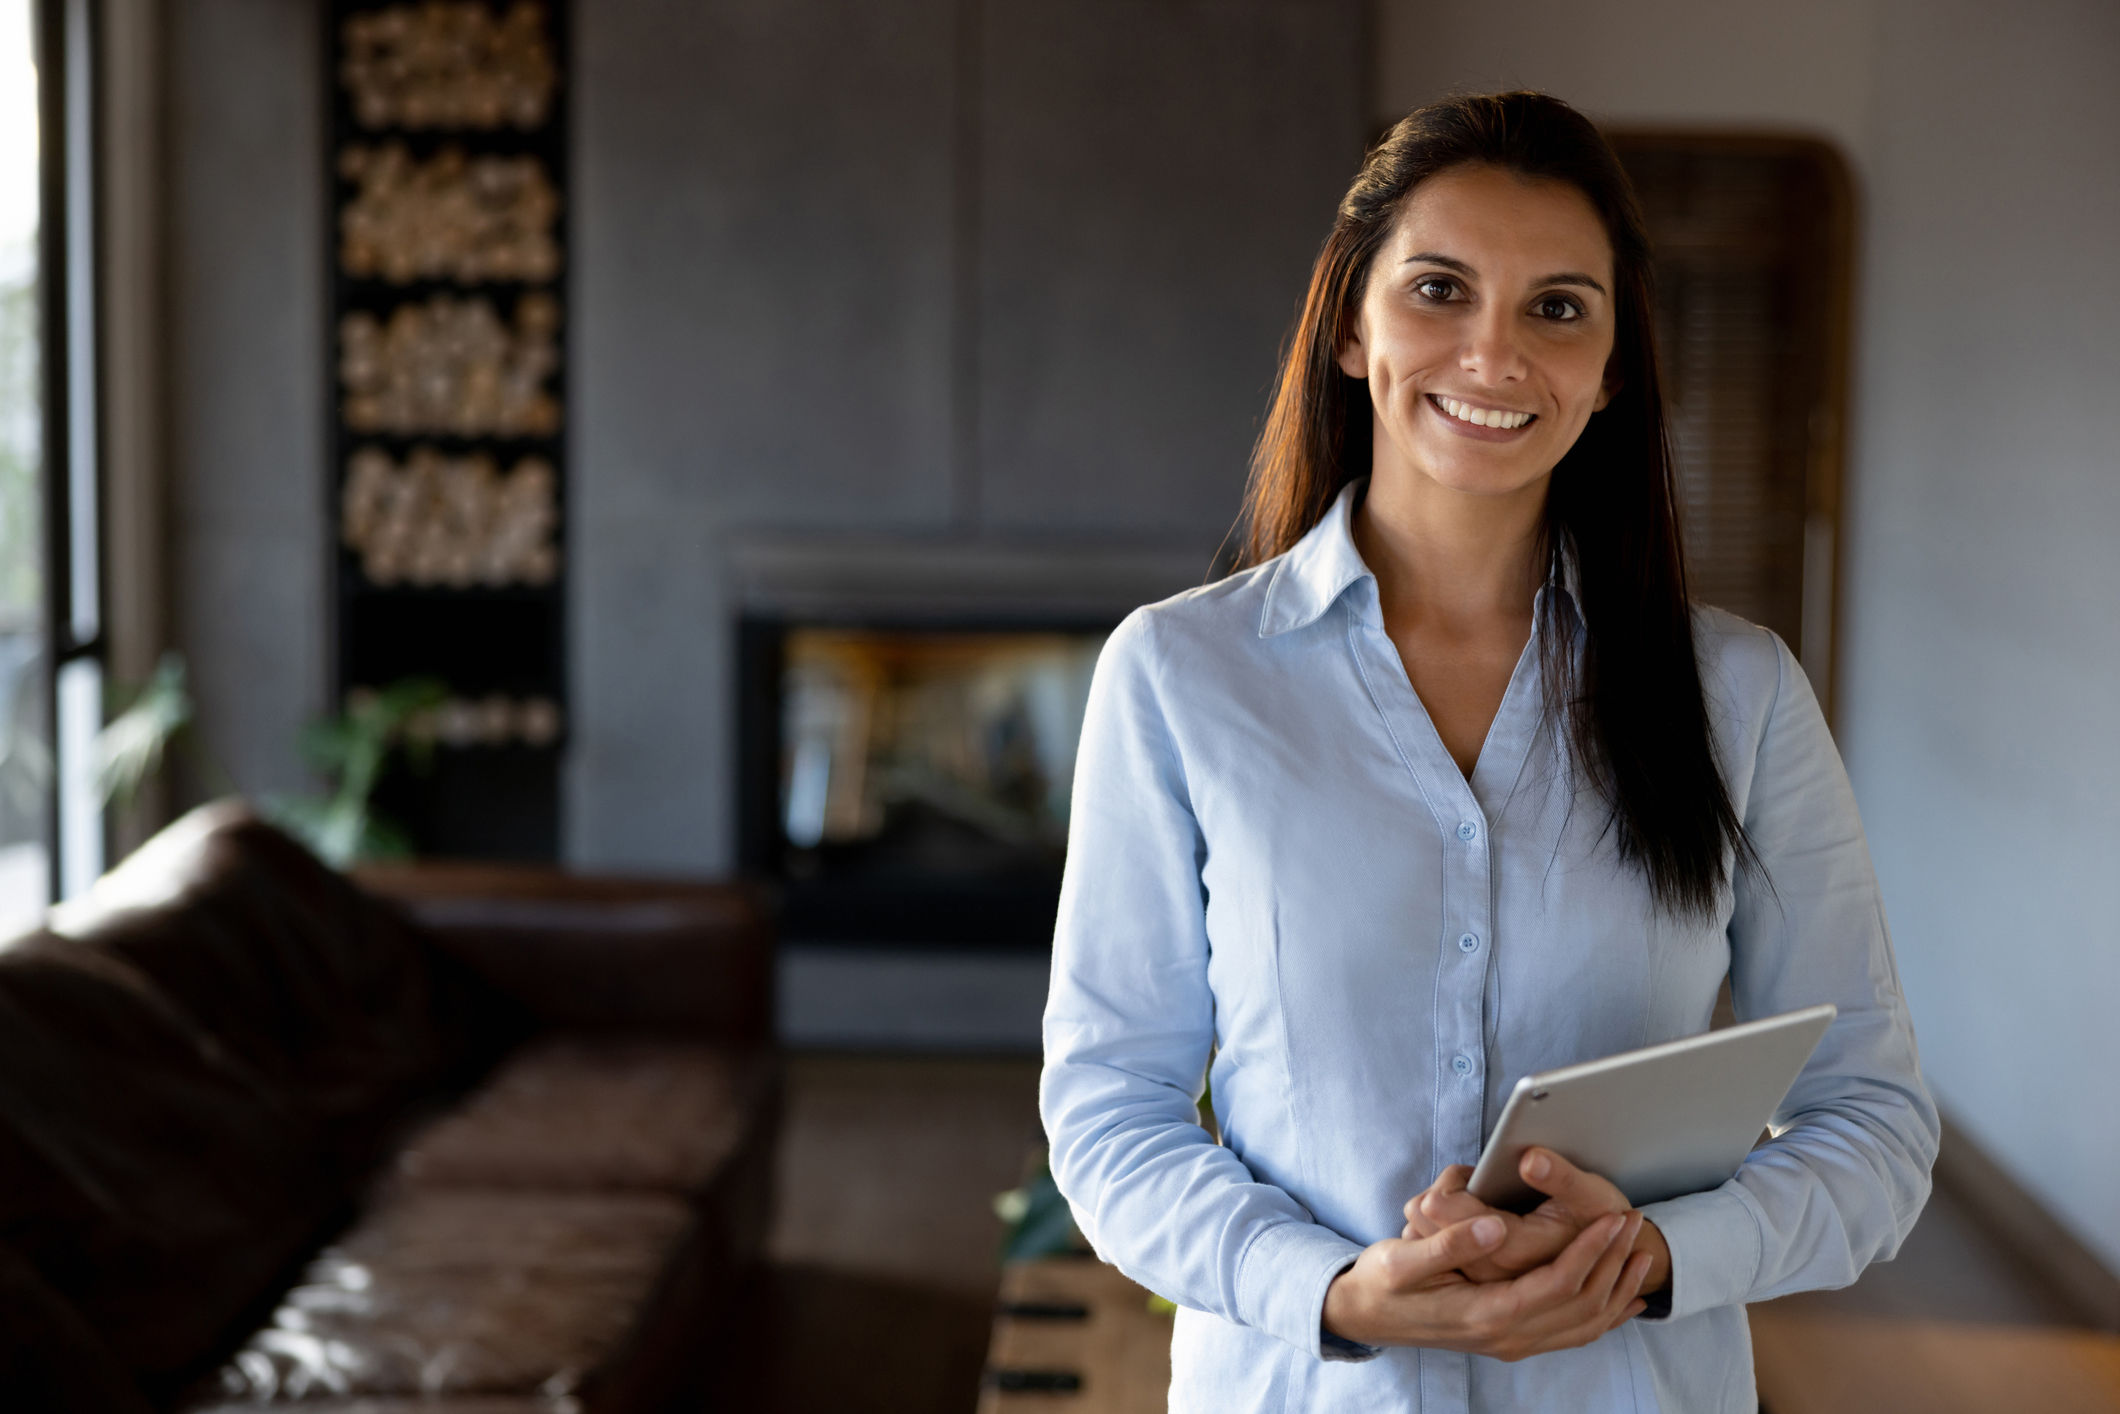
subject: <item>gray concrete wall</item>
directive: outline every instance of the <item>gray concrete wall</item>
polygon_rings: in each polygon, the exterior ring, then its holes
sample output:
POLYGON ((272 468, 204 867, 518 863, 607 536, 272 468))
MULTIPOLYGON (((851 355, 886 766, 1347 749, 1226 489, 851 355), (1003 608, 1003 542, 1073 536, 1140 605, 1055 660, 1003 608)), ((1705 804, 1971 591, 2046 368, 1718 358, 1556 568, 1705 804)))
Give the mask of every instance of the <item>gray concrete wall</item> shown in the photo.
POLYGON ((2104 1086, 2120 1069, 2120 920, 2109 881, 2120 840, 2120 751, 2110 727, 2120 692, 2120 559, 2110 547, 2120 516, 2120 466, 2106 413, 2120 360, 2109 326, 2120 301, 2120 87, 2120 14, 2102 0, 2032 0, 2004 11, 1967 0, 1803 0, 1770 9, 1733 0, 1545 0, 1448 14, 1420 0, 1379 0, 1379 121, 1449 90, 1528 86, 1555 92, 1607 122, 1789 129, 1836 139, 1853 165, 1861 204, 1856 363, 1843 575, 1838 735, 1862 806, 1928 1077, 1957 1122, 2115 1268, 2120 1270, 2120 1141, 2104 1086))
MULTIPOLYGON (((879 536, 960 543, 1170 547, 1205 564, 1231 519, 1275 350, 1363 137, 1357 0, 1228 0, 1224 3, 1045 0, 599 0, 574 6, 569 569, 573 744, 566 774, 565 854, 586 866, 708 874, 732 857, 731 550, 752 538, 879 536)), ((323 38, 317 8, 265 0, 199 0, 170 8, 170 282, 174 636, 195 669, 205 742, 243 790, 300 789, 299 727, 323 709, 328 660, 323 38)))
POLYGON ((249 792, 302 790, 309 786, 295 746, 300 728, 323 709, 327 675, 324 197, 320 7, 269 0, 187 0, 168 14, 167 341, 172 635, 191 667, 201 743, 218 768, 190 773, 189 795, 218 793, 230 784, 249 792))
POLYGON ((1356 82, 1362 65, 1355 5, 1227 0, 1209 6, 1116 0, 1014 2, 987 6, 979 203, 979 513, 982 525, 1008 534, 1161 537, 1213 546, 1233 520, 1280 345, 1338 201, 1358 165, 1366 132, 1356 82))
POLYGON ((724 867, 733 854, 729 537, 760 526, 813 531, 933 529, 951 521, 953 172, 956 54, 951 0, 793 5, 766 0, 687 4, 606 0, 577 8, 573 217, 575 237, 571 615, 574 741, 567 777, 565 848, 582 865, 695 873, 724 867))
POLYGON ((1206 562, 1235 510, 1252 429, 1283 326, 1361 143, 1355 4, 1264 0, 1217 6, 934 0, 897 4, 602 0, 578 10, 573 632, 576 745, 568 774, 567 853, 583 865, 692 872, 725 868, 734 853, 730 546, 748 538, 810 534, 1177 544, 1206 562))

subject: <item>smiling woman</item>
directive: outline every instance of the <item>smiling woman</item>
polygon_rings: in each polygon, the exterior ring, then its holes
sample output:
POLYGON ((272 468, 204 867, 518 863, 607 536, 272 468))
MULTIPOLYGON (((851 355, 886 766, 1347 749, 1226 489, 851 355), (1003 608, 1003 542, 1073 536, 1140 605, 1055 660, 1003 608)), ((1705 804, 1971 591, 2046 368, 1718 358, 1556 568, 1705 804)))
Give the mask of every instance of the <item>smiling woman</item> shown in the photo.
POLYGON ((1815 696, 1779 637, 1688 597, 1655 347, 1648 239, 1627 176, 1592 124, 1549 95, 1511 93, 1455 98, 1407 116, 1368 154, 1318 258, 1253 462, 1244 564, 1226 579, 1134 612, 1102 650, 1083 723, 1045 1033, 1041 1102, 1055 1180, 1099 1254, 1177 1305, 1172 1410, 1753 1410, 1746 1301, 1841 1284, 1898 1247, 1925 1201, 1938 1137, 1851 792, 1815 696), (1528 1216, 1489 1210, 1465 1183, 1517 1076, 1705 1031, 1725 977, 1742 1019, 1830 1001, 1839 1012, 1773 1121, 1775 1132, 1723 1186, 1645 1204, 1554 1152, 1529 1150, 1518 1174, 1548 1199, 1528 1216), (1203 1069, 1210 1079, 1219 1145, 1196 1122, 1203 1069))
POLYGON ((1596 211, 1577 188, 1559 181, 1527 179, 1500 167, 1464 166, 1432 178, 1410 200, 1369 282, 1338 363, 1348 377, 1367 380, 1376 411, 1396 419, 1384 450, 1417 458, 1420 473, 1437 484, 1479 494, 1525 490, 1527 476, 1543 477, 1612 395, 1606 367, 1613 347, 1614 318, 1609 295, 1611 253, 1596 211), (1603 278, 1575 269, 1539 274, 1556 250, 1603 272, 1603 278), (1459 439, 1519 447, 1507 458, 1474 452, 1459 439), (1484 272, 1448 250, 1481 249, 1493 252, 1484 272))
POLYGON ((1354 536, 1376 568, 1395 642, 1452 755, 1468 772, 1531 623, 1509 613, 1485 649, 1419 606, 1451 604, 1477 619, 1476 593, 1527 606, 1534 585, 1565 563, 1582 602, 1585 643, 1572 654, 1557 628, 1540 635, 1549 710, 1566 723, 1580 770, 1608 805, 1621 858, 1640 866, 1663 903, 1700 910, 1750 848, 1712 756, 1680 549, 1672 462, 1656 356, 1649 240, 1637 201, 1618 159, 1593 126, 1553 99, 1522 94, 1510 102, 1443 104, 1403 120, 1369 155, 1318 261, 1257 453, 1246 501, 1246 563, 1259 564, 1297 544, 1347 485, 1375 469, 1379 474, 1354 536), (1452 564, 1437 544, 1379 556, 1380 542, 1433 512, 1467 525, 1475 562, 1452 564), (1494 427, 1496 412, 1533 415, 1517 429, 1494 427), (1444 397, 1485 415, 1463 419, 1440 405, 1444 397), (1429 577, 1426 593, 1396 572, 1400 567, 1429 577), (1492 582, 1504 568, 1531 585, 1492 582))

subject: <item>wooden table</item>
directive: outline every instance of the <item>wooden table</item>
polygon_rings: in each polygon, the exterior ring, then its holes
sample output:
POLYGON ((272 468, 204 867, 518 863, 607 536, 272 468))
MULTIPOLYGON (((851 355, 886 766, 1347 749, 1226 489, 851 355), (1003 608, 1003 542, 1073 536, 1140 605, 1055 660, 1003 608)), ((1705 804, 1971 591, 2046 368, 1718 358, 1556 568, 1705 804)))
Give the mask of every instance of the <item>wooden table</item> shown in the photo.
POLYGON ((1149 1293, 1107 1265, 1085 1256, 1010 1263, 1003 1271, 979 1414, 1089 1414, 1161 1414, 1167 1404, 1172 1317, 1149 1310, 1149 1293))

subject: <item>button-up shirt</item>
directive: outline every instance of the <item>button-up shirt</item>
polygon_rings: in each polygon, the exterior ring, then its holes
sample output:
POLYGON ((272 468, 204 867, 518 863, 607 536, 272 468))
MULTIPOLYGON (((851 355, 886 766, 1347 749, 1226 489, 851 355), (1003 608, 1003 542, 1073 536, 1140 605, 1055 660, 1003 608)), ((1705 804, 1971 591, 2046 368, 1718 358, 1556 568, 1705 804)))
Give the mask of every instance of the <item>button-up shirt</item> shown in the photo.
MULTIPOLYGON (((1779 637, 1719 610, 1694 611, 1696 644, 1718 762, 1766 877, 1734 869, 1709 918, 1678 918, 1656 905, 1640 869, 1619 859, 1604 802, 1572 767, 1567 731, 1543 710, 1538 632, 1524 650, 1468 780, 1442 744, 1384 627, 1375 580, 1350 535, 1361 481, 1287 554, 1129 615, 1102 650, 1081 740, 1044 1038, 1041 1104, 1056 1181, 1099 1255, 1179 1306, 1172 1345, 1173 1411, 1741 1411, 1756 1407, 1744 1302, 1842 1284, 1896 1249, 1925 1203, 1938 1134, 1851 789, 1811 687, 1779 637), (1645 1207, 1672 1251, 1668 1314, 1631 1320, 1591 1344, 1510 1363, 1441 1349, 1348 1347, 1321 1332, 1325 1289, 1367 1244, 1400 1234, 1403 1204, 1450 1164, 1473 1164, 1519 1076, 1704 1031, 1727 974, 1741 1020, 1828 1001, 1840 1009, 1755 1151, 1723 1186, 1645 1207), (1210 1081, 1219 1144, 1197 1122, 1203 1079, 1210 1081)), ((1535 617, 1582 641, 1568 578, 1545 584, 1535 617)))

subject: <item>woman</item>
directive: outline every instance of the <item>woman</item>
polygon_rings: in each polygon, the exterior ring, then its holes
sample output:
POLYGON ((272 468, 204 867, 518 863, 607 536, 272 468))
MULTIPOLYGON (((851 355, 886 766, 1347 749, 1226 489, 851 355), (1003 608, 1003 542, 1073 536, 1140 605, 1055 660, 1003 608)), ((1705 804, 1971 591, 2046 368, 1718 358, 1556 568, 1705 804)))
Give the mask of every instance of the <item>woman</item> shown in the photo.
POLYGON ((1686 598, 1655 355, 1647 241, 1627 179, 1593 126, 1558 99, 1513 93, 1454 99, 1409 115, 1368 156, 1317 262, 1252 470, 1245 569, 1128 617, 1101 656, 1081 745, 1046 1033, 1041 1102, 1058 1183, 1099 1253, 1178 1305, 1170 1407, 1176 1410, 1750 1410, 1756 1406, 1743 1302, 1846 1282, 1897 1248, 1925 1201, 1937 1136, 1853 798, 1812 691, 1775 635, 1686 598), (1522 1172, 1552 1199, 1528 1218, 1492 1213, 1463 1190, 1467 1170, 1520 1074, 1703 1031, 1726 973, 1742 1018, 1830 1000, 1840 1011, 1776 1118, 1776 1132, 1723 1187, 1632 1211, 1613 1185, 1534 1150, 1522 1172), (1195 1121, 1203 1074, 1211 1081, 1219 1145, 1195 1121))

